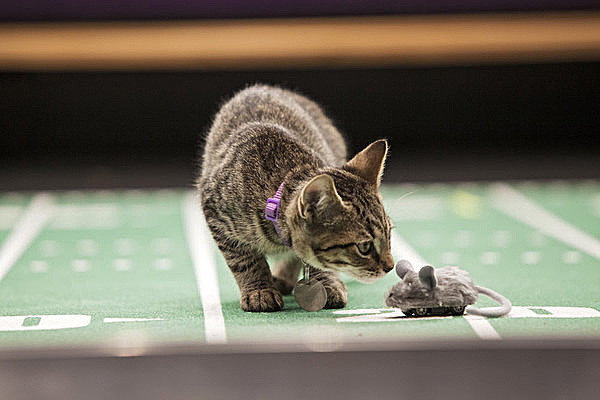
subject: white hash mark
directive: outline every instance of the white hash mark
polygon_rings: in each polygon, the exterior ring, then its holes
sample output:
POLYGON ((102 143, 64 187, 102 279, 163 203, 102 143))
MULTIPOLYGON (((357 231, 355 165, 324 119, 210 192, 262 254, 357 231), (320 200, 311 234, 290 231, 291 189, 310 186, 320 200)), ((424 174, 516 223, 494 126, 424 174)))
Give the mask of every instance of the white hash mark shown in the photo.
POLYGON ((52 240, 44 240, 40 242, 40 249, 42 256, 46 258, 49 257, 53 257, 57 256, 60 252, 58 243, 56 241, 52 240))
POLYGON ((126 258, 118 258, 113 260, 113 268, 117 271, 121 272, 130 270, 132 268, 132 264, 130 259, 126 258))
POLYGON ((562 260, 567 264, 578 264, 581 260, 581 253, 577 251, 567 251, 562 254, 562 260))
POLYGON ((75 259, 73 260, 72 260, 71 264, 73 271, 78 272, 86 272, 90 270, 91 269, 91 265, 89 261, 85 259, 75 259))
POLYGON ((99 246, 97 242, 95 240, 91 239, 82 239, 77 242, 77 248, 79 255, 84 256, 96 256, 99 250, 99 246))
POLYGON ((540 260, 541 257, 539 252, 535 251, 527 251, 521 254, 521 262, 528 265, 537 264, 540 260))
POLYGON ((497 230, 493 232, 492 237, 492 242, 495 246, 500 247, 507 247, 510 242, 511 238, 510 232, 506 230, 497 230))
POLYGON ((465 248, 472 246, 473 240, 473 232, 471 231, 463 230, 459 230, 456 234, 455 242, 458 247, 465 248))
POLYGON ((454 252, 449 251, 445 251, 447 252, 442 253, 441 258, 442 264, 448 265, 448 264, 452 265, 456 265, 458 263, 459 259, 458 254, 454 252))
POLYGON ((44 260, 35 260, 31 261, 30 266, 31 272, 36 273, 42 273, 47 272, 48 268, 48 263, 44 260))
POLYGON ((171 259, 167 258, 160 258, 155 260, 154 265, 154 266, 156 270, 164 271, 172 269, 173 265, 173 263, 171 259))
POLYGON ((496 252, 490 251, 486 251, 488 252, 483 252, 480 257, 480 261, 485 265, 494 265, 498 263, 499 259, 499 254, 496 252))
POLYGON ((121 256, 127 256, 133 254, 135 248, 135 244, 133 239, 127 238, 120 238, 116 240, 114 245, 116 253, 121 256))

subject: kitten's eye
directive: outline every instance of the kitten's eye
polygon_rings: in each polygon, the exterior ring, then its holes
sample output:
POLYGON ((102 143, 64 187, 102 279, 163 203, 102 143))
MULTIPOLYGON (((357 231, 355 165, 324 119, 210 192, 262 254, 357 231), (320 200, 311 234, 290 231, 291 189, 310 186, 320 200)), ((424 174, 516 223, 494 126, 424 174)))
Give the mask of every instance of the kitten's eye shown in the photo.
POLYGON ((356 244, 357 247, 360 253, 364 255, 368 255, 371 251, 372 247, 372 241, 366 241, 356 244))

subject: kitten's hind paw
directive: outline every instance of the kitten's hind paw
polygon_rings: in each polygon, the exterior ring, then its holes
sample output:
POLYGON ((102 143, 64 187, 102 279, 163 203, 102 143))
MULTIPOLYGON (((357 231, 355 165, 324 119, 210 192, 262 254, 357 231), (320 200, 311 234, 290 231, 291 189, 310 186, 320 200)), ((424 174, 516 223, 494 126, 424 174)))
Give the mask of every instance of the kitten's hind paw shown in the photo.
POLYGON ((345 286, 342 282, 337 283, 329 284, 324 285, 327 295, 327 301, 324 308, 327 309, 333 309, 342 308, 347 305, 347 290, 345 286))
POLYGON ((285 280, 275 276, 273 278, 273 287, 279 291, 282 295, 290 295, 294 289, 294 285, 285 280))
POLYGON ((284 305, 281 293, 276 288, 267 288, 263 289, 256 289, 242 293, 241 300, 241 306, 244 311, 253 312, 273 312, 282 310, 284 305))

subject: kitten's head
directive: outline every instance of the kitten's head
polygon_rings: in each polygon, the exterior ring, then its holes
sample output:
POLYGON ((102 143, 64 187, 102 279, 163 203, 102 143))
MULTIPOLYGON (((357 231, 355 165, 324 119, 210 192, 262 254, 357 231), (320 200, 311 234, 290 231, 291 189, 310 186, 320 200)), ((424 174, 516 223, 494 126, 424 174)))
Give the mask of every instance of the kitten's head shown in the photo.
POLYGON ((371 144, 341 168, 331 168, 312 178, 304 185, 286 211, 291 231, 293 247, 300 257, 317 268, 342 272, 364 282, 371 282, 383 276, 393 268, 394 264, 390 251, 390 238, 391 222, 385 211, 378 191, 387 151, 387 142, 382 139, 371 144))

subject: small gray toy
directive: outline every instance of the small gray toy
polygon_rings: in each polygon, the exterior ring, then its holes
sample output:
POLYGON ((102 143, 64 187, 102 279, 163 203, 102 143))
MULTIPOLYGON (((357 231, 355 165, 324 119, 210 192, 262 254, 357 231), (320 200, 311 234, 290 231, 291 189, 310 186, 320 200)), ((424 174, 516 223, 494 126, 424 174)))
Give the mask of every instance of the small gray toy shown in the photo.
POLYGON ((476 286, 467 272, 455 266, 448 266, 435 269, 431 266, 424 266, 418 273, 413 270, 411 263, 406 260, 401 260, 396 265, 396 272, 403 281, 393 286, 386 298, 385 302, 388 307, 400 308, 405 315, 411 317, 458 315, 469 314, 490 317, 500 317, 509 313, 512 307, 511 302, 503 296, 488 288, 476 286), (483 310, 472 306, 477 300, 479 294, 484 294, 499 303, 500 307, 487 308, 483 310))

